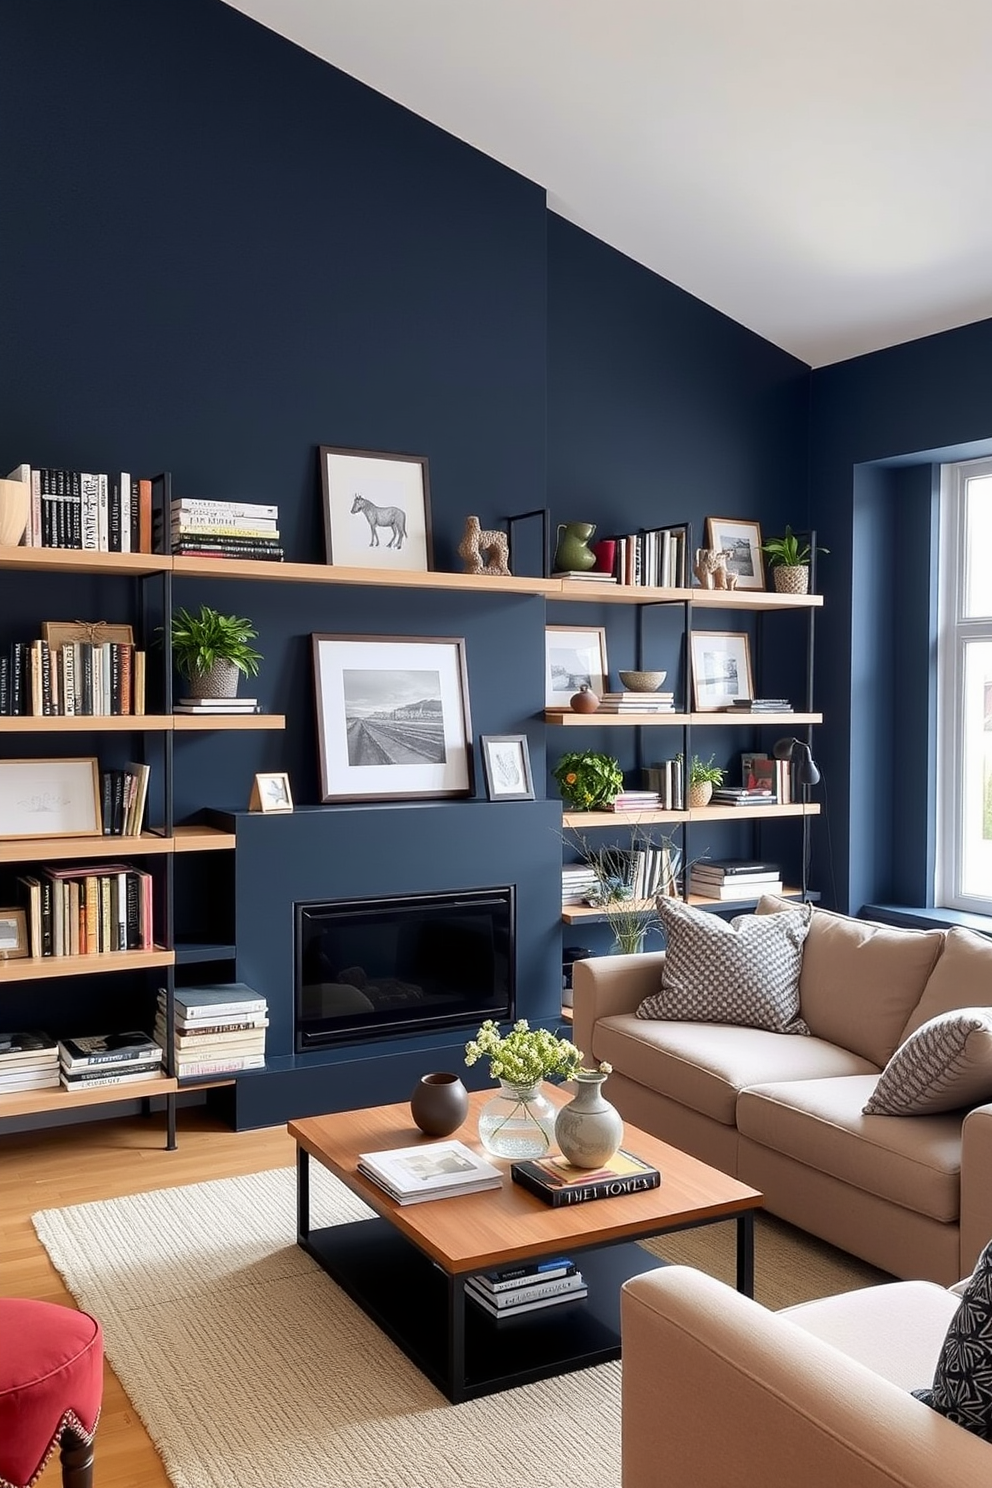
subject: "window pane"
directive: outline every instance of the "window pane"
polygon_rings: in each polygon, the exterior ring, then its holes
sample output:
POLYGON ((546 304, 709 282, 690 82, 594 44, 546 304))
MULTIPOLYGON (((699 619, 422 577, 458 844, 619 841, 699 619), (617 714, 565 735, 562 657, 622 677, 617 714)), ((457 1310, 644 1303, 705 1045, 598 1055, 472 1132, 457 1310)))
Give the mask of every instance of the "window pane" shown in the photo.
POLYGON ((992 518, 992 476, 968 478, 966 485, 965 542, 965 588, 963 614, 967 619, 992 615, 992 518))
POLYGON ((962 854, 962 893, 969 897, 992 898, 992 641, 974 641, 964 646, 964 687, 962 729, 962 809, 961 832, 962 854))

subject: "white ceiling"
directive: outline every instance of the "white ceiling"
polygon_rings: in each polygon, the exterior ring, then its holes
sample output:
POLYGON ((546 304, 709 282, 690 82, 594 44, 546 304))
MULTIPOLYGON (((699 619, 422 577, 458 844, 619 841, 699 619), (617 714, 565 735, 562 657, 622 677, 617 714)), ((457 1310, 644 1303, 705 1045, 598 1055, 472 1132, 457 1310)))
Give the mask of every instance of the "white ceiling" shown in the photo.
POLYGON ((992 315, 992 4, 987 0, 226 0, 237 9, 545 187, 552 209, 815 367, 992 315))

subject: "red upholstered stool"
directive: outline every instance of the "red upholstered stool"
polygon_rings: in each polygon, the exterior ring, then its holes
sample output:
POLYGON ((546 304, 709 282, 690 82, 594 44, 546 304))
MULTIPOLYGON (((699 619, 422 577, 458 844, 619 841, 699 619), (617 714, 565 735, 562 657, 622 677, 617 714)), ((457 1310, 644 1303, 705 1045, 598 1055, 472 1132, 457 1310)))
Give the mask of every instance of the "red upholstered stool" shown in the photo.
POLYGON ((63 1488, 92 1488, 93 1440, 100 1412, 103 1380, 103 1350, 101 1325, 86 1313, 62 1306, 31 1300, 0 1298, 0 1488, 26 1488, 37 1479, 57 1446, 61 1447, 63 1488))

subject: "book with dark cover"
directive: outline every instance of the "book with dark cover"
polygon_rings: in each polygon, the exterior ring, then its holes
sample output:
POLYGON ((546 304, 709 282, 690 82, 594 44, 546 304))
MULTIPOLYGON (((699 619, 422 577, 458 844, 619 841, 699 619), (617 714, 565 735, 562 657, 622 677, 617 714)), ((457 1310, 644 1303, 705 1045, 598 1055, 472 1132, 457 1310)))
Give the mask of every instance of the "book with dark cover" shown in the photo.
POLYGON ((41 912, 41 933, 42 937, 41 954, 45 956, 52 956, 54 951, 53 936, 53 884, 51 879, 46 876, 42 876, 40 884, 41 912))
POLYGON ((10 654, 2 654, 0 658, 0 716, 9 716, 11 712, 10 683, 10 654))
POLYGON ((26 712, 26 664, 27 642, 13 642, 11 648, 10 715, 21 716, 26 712))
POLYGON ((196 987, 177 989, 174 999, 177 1012, 186 1017, 226 1013, 249 1013, 266 1011, 266 999, 258 994, 253 988, 242 982, 204 984, 196 987))
POLYGON ((573 1167, 562 1157, 543 1158, 516 1162, 511 1165, 512 1179, 553 1207, 561 1207, 593 1200, 644 1192, 659 1186, 662 1179, 659 1171, 630 1153, 620 1150, 603 1167, 590 1171, 573 1167))
POLYGON ((104 835, 113 835, 113 771, 106 770, 101 773, 101 816, 104 835))
POLYGON ((110 679, 109 702, 106 698, 104 711, 119 717, 124 711, 122 704, 122 687, 121 644, 117 642, 110 642, 109 647, 109 673, 110 679))
POLYGON ((577 1267, 569 1258, 557 1257, 505 1268, 473 1277, 472 1281, 485 1291, 495 1295, 527 1289, 538 1283, 576 1275, 577 1267))
POLYGON ((738 858, 723 858, 719 859, 703 857, 692 864, 691 872, 695 875, 709 875, 714 877, 725 878, 752 875, 777 877, 779 873, 779 865, 768 861, 738 858))
POLYGON ((581 1299, 588 1295, 588 1287, 583 1285, 563 1293, 519 1303, 513 1307, 501 1309, 494 1304, 492 1300, 469 1284, 466 1289, 467 1294, 475 1304, 497 1319, 504 1319, 523 1313, 542 1309, 581 1299))
POLYGON ((162 1049, 149 1033, 138 1030, 104 1035, 89 1035, 60 1039, 59 1044, 60 1061, 65 1069, 72 1070, 104 1067, 108 1065, 141 1063, 156 1064, 161 1062, 162 1049))

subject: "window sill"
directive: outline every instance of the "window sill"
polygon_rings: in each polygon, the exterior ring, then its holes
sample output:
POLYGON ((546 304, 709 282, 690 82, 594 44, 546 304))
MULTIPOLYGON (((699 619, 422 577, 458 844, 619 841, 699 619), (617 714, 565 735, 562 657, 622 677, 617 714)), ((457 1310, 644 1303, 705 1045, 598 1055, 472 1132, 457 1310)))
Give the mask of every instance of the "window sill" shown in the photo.
POLYGON ((860 911, 860 917, 877 921, 881 923, 924 929, 959 927, 992 937, 992 916, 988 916, 941 907, 919 907, 885 904, 865 904, 860 911))

